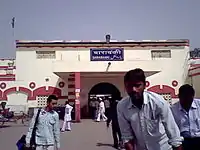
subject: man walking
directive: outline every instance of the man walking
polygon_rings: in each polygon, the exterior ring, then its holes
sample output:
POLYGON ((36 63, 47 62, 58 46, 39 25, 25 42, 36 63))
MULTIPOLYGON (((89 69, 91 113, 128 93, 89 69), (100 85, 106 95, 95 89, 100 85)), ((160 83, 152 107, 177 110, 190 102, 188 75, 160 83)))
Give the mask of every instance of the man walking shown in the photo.
POLYGON ((192 86, 185 84, 179 88, 179 102, 178 102, 172 106, 172 111, 176 122, 180 130, 181 134, 184 138, 183 147, 184 150, 200 150, 200 100, 194 98, 195 92, 192 86))
POLYGON ((107 96, 105 97, 104 97, 103 101, 104 99, 105 110, 105 114, 107 118, 108 116, 108 115, 110 107, 110 101, 108 96, 107 96))
POLYGON ((97 117, 97 122, 100 122, 102 116, 103 121, 106 121, 107 119, 107 117, 105 115, 105 106, 103 101, 102 98, 99 98, 99 107, 97 117))
POLYGON ((89 105, 90 113, 91 118, 94 120, 96 119, 96 111, 95 98, 91 98, 93 99, 90 99, 89 105))
POLYGON ((53 110, 53 109, 55 105, 56 107, 58 98, 54 95, 50 95, 47 99, 47 106, 39 111, 39 110, 35 112, 30 125, 26 138, 26 146, 28 147, 30 146, 32 133, 35 121, 37 115, 36 115, 38 111, 40 112, 38 118, 35 139, 36 139, 35 144, 36 142, 36 150, 54 150, 55 148, 58 150, 60 147, 60 133, 59 116, 57 112, 53 110))
POLYGON ((66 129, 66 131, 71 131, 71 119, 72 121, 71 117, 71 113, 73 109, 73 107, 69 105, 69 103, 67 100, 65 104, 66 105, 65 108, 65 114, 64 119, 63 126, 61 130, 63 133, 66 129))
POLYGON ((97 97, 95 97, 95 120, 97 120, 97 118, 99 110, 99 103, 100 103, 97 97))
POLYGON ((181 150, 182 139, 180 135, 180 132, 176 124, 174 119, 169 105, 163 98, 163 97, 155 93, 151 92, 144 91, 146 81, 144 71, 141 69, 135 69, 127 72, 124 78, 124 82, 125 86, 128 96, 123 99, 119 102, 117 107, 118 115, 118 120, 120 127, 126 150, 135 150, 135 148, 138 150, 181 150))
POLYGON ((112 120, 112 132, 114 144, 113 147, 117 149, 120 148, 118 147, 123 145, 121 145, 122 143, 121 134, 118 122, 117 113, 117 106, 118 100, 113 100, 113 102, 111 104, 110 111, 108 113, 107 126, 108 128, 112 120))

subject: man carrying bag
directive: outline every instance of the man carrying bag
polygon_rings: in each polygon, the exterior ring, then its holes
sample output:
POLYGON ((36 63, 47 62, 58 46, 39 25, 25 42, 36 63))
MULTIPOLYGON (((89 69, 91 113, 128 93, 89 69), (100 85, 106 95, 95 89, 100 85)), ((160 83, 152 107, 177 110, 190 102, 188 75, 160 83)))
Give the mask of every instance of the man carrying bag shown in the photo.
POLYGON ((37 125, 40 112, 41 112, 41 109, 38 109, 36 119, 35 117, 35 122, 33 128, 30 141, 30 145, 28 144, 26 144, 26 135, 22 135, 22 136, 19 141, 18 141, 16 145, 17 145, 18 149, 19 150, 35 150, 36 148, 36 139, 35 141, 36 133, 37 125))
POLYGON ((34 116, 31 122, 28 133, 27 132, 25 148, 21 150, 55 150, 53 149, 59 150, 60 146, 60 133, 59 116, 57 112, 53 110, 53 109, 55 105, 56 107, 58 98, 54 95, 50 95, 47 99, 47 106, 44 108, 38 110, 36 117, 34 116))
POLYGON ((37 128, 38 120, 41 110, 42 109, 38 109, 37 115, 35 119, 34 127, 33 128, 31 137, 30 142, 30 147, 27 143, 25 150, 36 150, 36 132, 37 128))

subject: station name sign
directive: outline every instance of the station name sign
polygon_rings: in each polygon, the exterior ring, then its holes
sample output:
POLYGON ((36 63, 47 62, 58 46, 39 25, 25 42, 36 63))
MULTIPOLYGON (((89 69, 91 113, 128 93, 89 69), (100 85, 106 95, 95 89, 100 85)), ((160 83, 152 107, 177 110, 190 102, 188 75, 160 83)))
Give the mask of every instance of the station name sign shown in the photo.
POLYGON ((122 48, 93 48, 95 49, 90 49, 90 60, 93 61, 124 61, 124 49, 122 48))

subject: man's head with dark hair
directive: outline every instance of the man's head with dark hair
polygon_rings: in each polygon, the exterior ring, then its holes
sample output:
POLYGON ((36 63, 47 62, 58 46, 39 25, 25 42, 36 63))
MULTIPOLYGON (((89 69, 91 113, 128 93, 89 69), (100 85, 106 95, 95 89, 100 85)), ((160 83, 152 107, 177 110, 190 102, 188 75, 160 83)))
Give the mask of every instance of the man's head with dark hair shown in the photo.
POLYGON ((65 105, 69 104, 69 101, 65 101, 65 105))
POLYGON ((47 99, 47 107, 49 111, 53 110, 53 109, 57 104, 57 102, 58 98, 54 95, 49 95, 49 97, 47 99))
POLYGON ((5 102, 1 102, 1 106, 4 111, 5 108, 7 103, 5 102))
POLYGON ((191 85, 187 84, 183 85, 179 88, 179 95, 180 97, 187 96, 194 97, 195 93, 194 89, 191 85))
POLYGON ((182 85, 179 89, 179 96, 178 94, 181 106, 185 109, 189 109, 190 108, 194 98, 195 92, 194 88, 190 85, 188 84, 184 84, 186 85, 182 85))
POLYGON ((124 78, 124 82, 126 90, 128 94, 132 99, 132 100, 136 100, 143 99, 143 93, 145 88, 146 78, 143 70, 139 68, 136 68, 136 69, 128 71, 125 75, 124 78))
POLYGON ((141 82, 141 81, 145 83, 146 82, 146 78, 143 70, 139 68, 136 68, 136 69, 128 71, 125 75, 124 78, 124 82, 141 82))

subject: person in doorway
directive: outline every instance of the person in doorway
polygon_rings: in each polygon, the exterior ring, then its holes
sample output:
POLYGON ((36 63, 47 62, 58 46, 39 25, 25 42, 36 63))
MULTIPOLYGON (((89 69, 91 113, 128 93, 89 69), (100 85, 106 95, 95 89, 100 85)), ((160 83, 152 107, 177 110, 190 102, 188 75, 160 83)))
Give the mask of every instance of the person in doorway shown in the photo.
POLYGON ((65 113, 63 125, 61 131, 61 132, 70 131, 71 131, 71 119, 72 121, 71 117, 71 113, 73 109, 73 107, 69 105, 69 103, 67 100, 65 103, 65 113))
POLYGON ((191 85, 185 84, 179 88, 179 102, 175 103, 172 107, 172 111, 176 122, 181 132, 181 134, 184 138, 183 147, 184 150, 200 150, 200 100, 194 98, 195 92, 195 91, 191 85))
POLYGON ((120 148, 122 147, 122 143, 121 134, 118 122, 117 113, 117 104, 119 100, 114 100, 111 104, 110 110, 108 114, 107 125, 108 128, 110 124, 112 121, 112 134, 114 143, 113 147, 117 149, 120 147, 120 148))
POLYGON ((95 121, 97 119, 99 108, 99 101, 97 97, 94 98, 95 104, 95 121))
POLYGON ((96 117, 96 113, 95 109, 96 111, 95 100, 93 97, 92 100, 91 98, 89 104, 90 112, 92 119, 94 119, 95 121, 96 117))
POLYGON ((92 117, 92 101, 91 103, 92 99, 93 98, 89 98, 88 101, 88 105, 89 117, 93 118, 92 117))
POLYGON ((118 118, 120 129, 125 146, 125 150, 135 150, 135 148, 138 150, 182 150, 182 137, 180 136, 180 132, 172 114, 169 104, 164 100, 162 96, 152 92, 144 91, 145 87, 146 80, 145 79, 145 75, 143 70, 138 68, 138 69, 131 70, 126 73, 124 79, 125 88, 128 94, 128 96, 124 98, 119 102, 117 106, 118 118))
MULTIPOLYGON (((58 150, 60 147, 60 133, 59 116, 57 112, 53 110, 57 103, 58 98, 54 95, 50 95, 47 99, 47 106, 44 108, 40 109, 40 111, 37 123, 36 134, 36 150, 54 150, 54 149, 58 150)), ((34 112, 34 115, 30 124, 30 126, 28 132, 26 136, 26 147, 29 147, 31 142, 31 137, 35 121, 38 111, 38 110, 34 112)))
POLYGON ((102 116, 103 121, 106 121, 107 119, 107 117, 105 115, 105 106, 103 101, 102 98, 99 98, 99 107, 97 117, 97 122, 100 122, 102 116))
POLYGON ((6 108, 6 104, 8 103, 4 102, 1 102, 1 106, 0 104, 1 108, 0 109, 5 110, 6 108))
POLYGON ((105 114, 107 118, 108 116, 108 115, 110 107, 110 102, 108 97, 105 97, 104 99, 105 109, 105 114))

